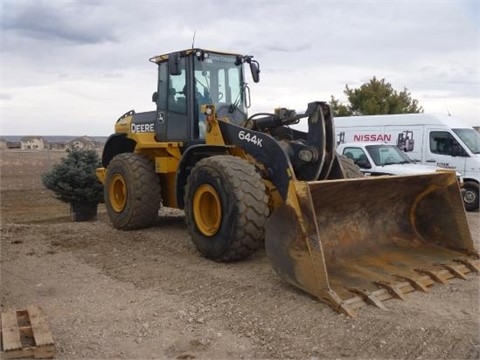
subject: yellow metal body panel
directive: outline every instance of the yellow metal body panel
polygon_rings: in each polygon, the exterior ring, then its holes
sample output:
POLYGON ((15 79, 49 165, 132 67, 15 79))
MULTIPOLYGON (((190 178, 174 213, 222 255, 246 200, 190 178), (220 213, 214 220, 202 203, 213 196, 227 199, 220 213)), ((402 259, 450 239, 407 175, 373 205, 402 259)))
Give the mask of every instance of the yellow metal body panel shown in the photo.
POLYGON ((179 208, 176 199, 175 182, 179 164, 182 156, 180 150, 181 143, 157 143, 157 148, 149 147, 139 147, 138 152, 142 153, 153 158, 155 162, 155 168, 160 177, 161 184, 162 198, 163 205, 168 207, 179 208))
POLYGON ((205 138, 206 144, 211 145, 226 145, 222 135, 221 130, 219 126, 218 121, 215 115, 215 107, 212 105, 202 105, 201 110, 206 116, 206 131, 205 138))
POLYGON ((115 124, 114 131, 117 134, 128 134, 130 131, 130 127, 132 120, 133 116, 131 115, 119 119, 115 124))
POLYGON ((103 184, 105 184, 106 171, 107 170, 103 167, 96 169, 96 176, 99 181, 103 184))
POLYGON ((182 142, 159 142, 155 140, 155 133, 152 128, 150 132, 138 132, 132 131, 132 123, 133 115, 129 115, 117 121, 115 125, 115 134, 126 134, 128 138, 133 140, 137 143, 135 150, 147 149, 170 148, 178 148, 184 145, 182 142))
POLYGON ((160 177, 162 197, 162 201, 163 205, 167 207, 178 208, 178 205, 176 199, 175 184, 176 176, 176 172, 170 172, 165 174, 161 174, 160 177))
POLYGON ((157 173, 164 174, 172 172, 176 172, 178 167, 179 161, 178 159, 171 157, 155 157, 155 165, 156 171, 157 173))

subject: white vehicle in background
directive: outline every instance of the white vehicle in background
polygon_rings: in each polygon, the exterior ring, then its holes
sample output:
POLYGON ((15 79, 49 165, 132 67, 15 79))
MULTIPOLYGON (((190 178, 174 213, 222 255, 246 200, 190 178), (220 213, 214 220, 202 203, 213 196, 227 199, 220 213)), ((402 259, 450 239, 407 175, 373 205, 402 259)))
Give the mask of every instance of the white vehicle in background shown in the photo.
POLYGON ((358 142, 354 143, 345 143, 337 146, 337 152, 351 159, 360 169, 364 174, 376 176, 381 175, 406 175, 428 173, 432 173, 441 168, 414 163, 409 157, 396 146, 382 143, 368 142, 358 142))
POLYGON ((419 113, 421 114, 405 114, 339 117, 335 117, 335 128, 337 139, 337 144, 357 142, 379 142, 394 145, 406 153, 413 162, 429 166, 450 169, 457 171, 463 179, 463 195, 465 207, 469 212, 479 209, 480 167, 480 134, 470 126, 453 117, 445 115, 419 113))
MULTIPOLYGON (((429 166, 415 163, 403 152, 395 145, 391 145, 382 143, 368 142, 356 142, 352 143, 345 143, 337 145, 337 152, 345 156, 350 159, 360 168, 361 172, 368 176, 395 175, 407 175, 431 173, 440 170, 445 170, 444 168, 429 166)), ((457 172, 457 177, 462 188, 462 193, 464 196, 463 182, 460 173, 457 172)), ((463 199, 465 206, 469 205, 463 199)))

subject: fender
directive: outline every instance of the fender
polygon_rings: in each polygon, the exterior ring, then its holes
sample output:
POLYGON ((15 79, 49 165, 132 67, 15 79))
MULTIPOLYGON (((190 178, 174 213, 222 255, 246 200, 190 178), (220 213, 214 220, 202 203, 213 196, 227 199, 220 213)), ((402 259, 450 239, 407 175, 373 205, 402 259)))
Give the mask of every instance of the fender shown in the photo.
POLYGON ((200 160, 207 157, 226 154, 229 146, 217 145, 211 145, 200 144, 196 145, 192 145, 184 152, 180 161, 176 175, 175 184, 176 201, 179 209, 184 209, 184 200, 185 186, 189 175, 194 165, 200 160))
POLYGON ((102 157, 102 164, 105 169, 113 158, 115 156, 121 153, 132 152, 134 151, 136 145, 135 141, 127 137, 127 134, 111 134, 107 140, 103 150, 102 157))

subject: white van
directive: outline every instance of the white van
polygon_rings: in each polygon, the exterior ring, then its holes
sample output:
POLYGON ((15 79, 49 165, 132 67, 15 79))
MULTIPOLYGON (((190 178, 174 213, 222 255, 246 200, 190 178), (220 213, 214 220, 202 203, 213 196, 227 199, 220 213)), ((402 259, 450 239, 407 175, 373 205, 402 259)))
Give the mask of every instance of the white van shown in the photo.
POLYGON ((395 145, 407 154, 409 158, 416 162, 427 165, 455 170, 463 176, 464 186, 464 200, 466 209, 470 211, 479 209, 480 159, 480 134, 470 126, 453 117, 445 115, 420 113, 420 114, 379 115, 365 116, 335 117, 335 127, 337 139, 337 144, 355 142, 381 142, 395 145))

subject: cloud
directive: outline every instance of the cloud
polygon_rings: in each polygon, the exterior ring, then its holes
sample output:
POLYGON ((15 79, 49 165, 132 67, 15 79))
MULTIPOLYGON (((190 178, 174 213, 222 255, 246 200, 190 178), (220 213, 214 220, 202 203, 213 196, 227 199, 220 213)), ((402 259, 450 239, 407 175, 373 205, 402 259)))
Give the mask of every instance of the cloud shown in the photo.
POLYGON ((11 100, 13 99, 13 95, 8 93, 0 93, 0 100, 11 100))
POLYGON ((147 60, 152 56, 191 47, 195 32, 195 47, 254 55, 261 65, 261 83, 250 84, 253 105, 250 111, 270 111, 273 107, 284 106, 302 109, 312 100, 329 100, 331 95, 341 99, 346 84, 357 87, 375 76, 386 79, 396 90, 407 88, 426 110, 444 107, 445 102, 453 104, 479 123, 479 6, 477 1, 253 1, 103 1, 4 1, 1 5, 0 30, 2 34, 2 91, 9 99, 3 98, 3 131, 12 134, 20 130, 35 133, 61 134, 68 129, 81 129, 87 112, 91 135, 104 135, 111 132, 114 120, 128 109, 152 110, 151 95, 155 88, 156 67, 147 60), (31 114, 35 114, 36 122, 31 121, 31 114))
MULTIPOLYGON (((3 9, 1 29, 9 34, 13 33, 20 37, 29 38, 43 42, 61 42, 79 44, 91 44, 102 43, 108 41, 119 41, 110 27, 108 26, 110 22, 101 16, 101 8, 93 3, 67 2, 6 2, 3 9)), ((10 38, 7 34, 6 39, 10 38)))

